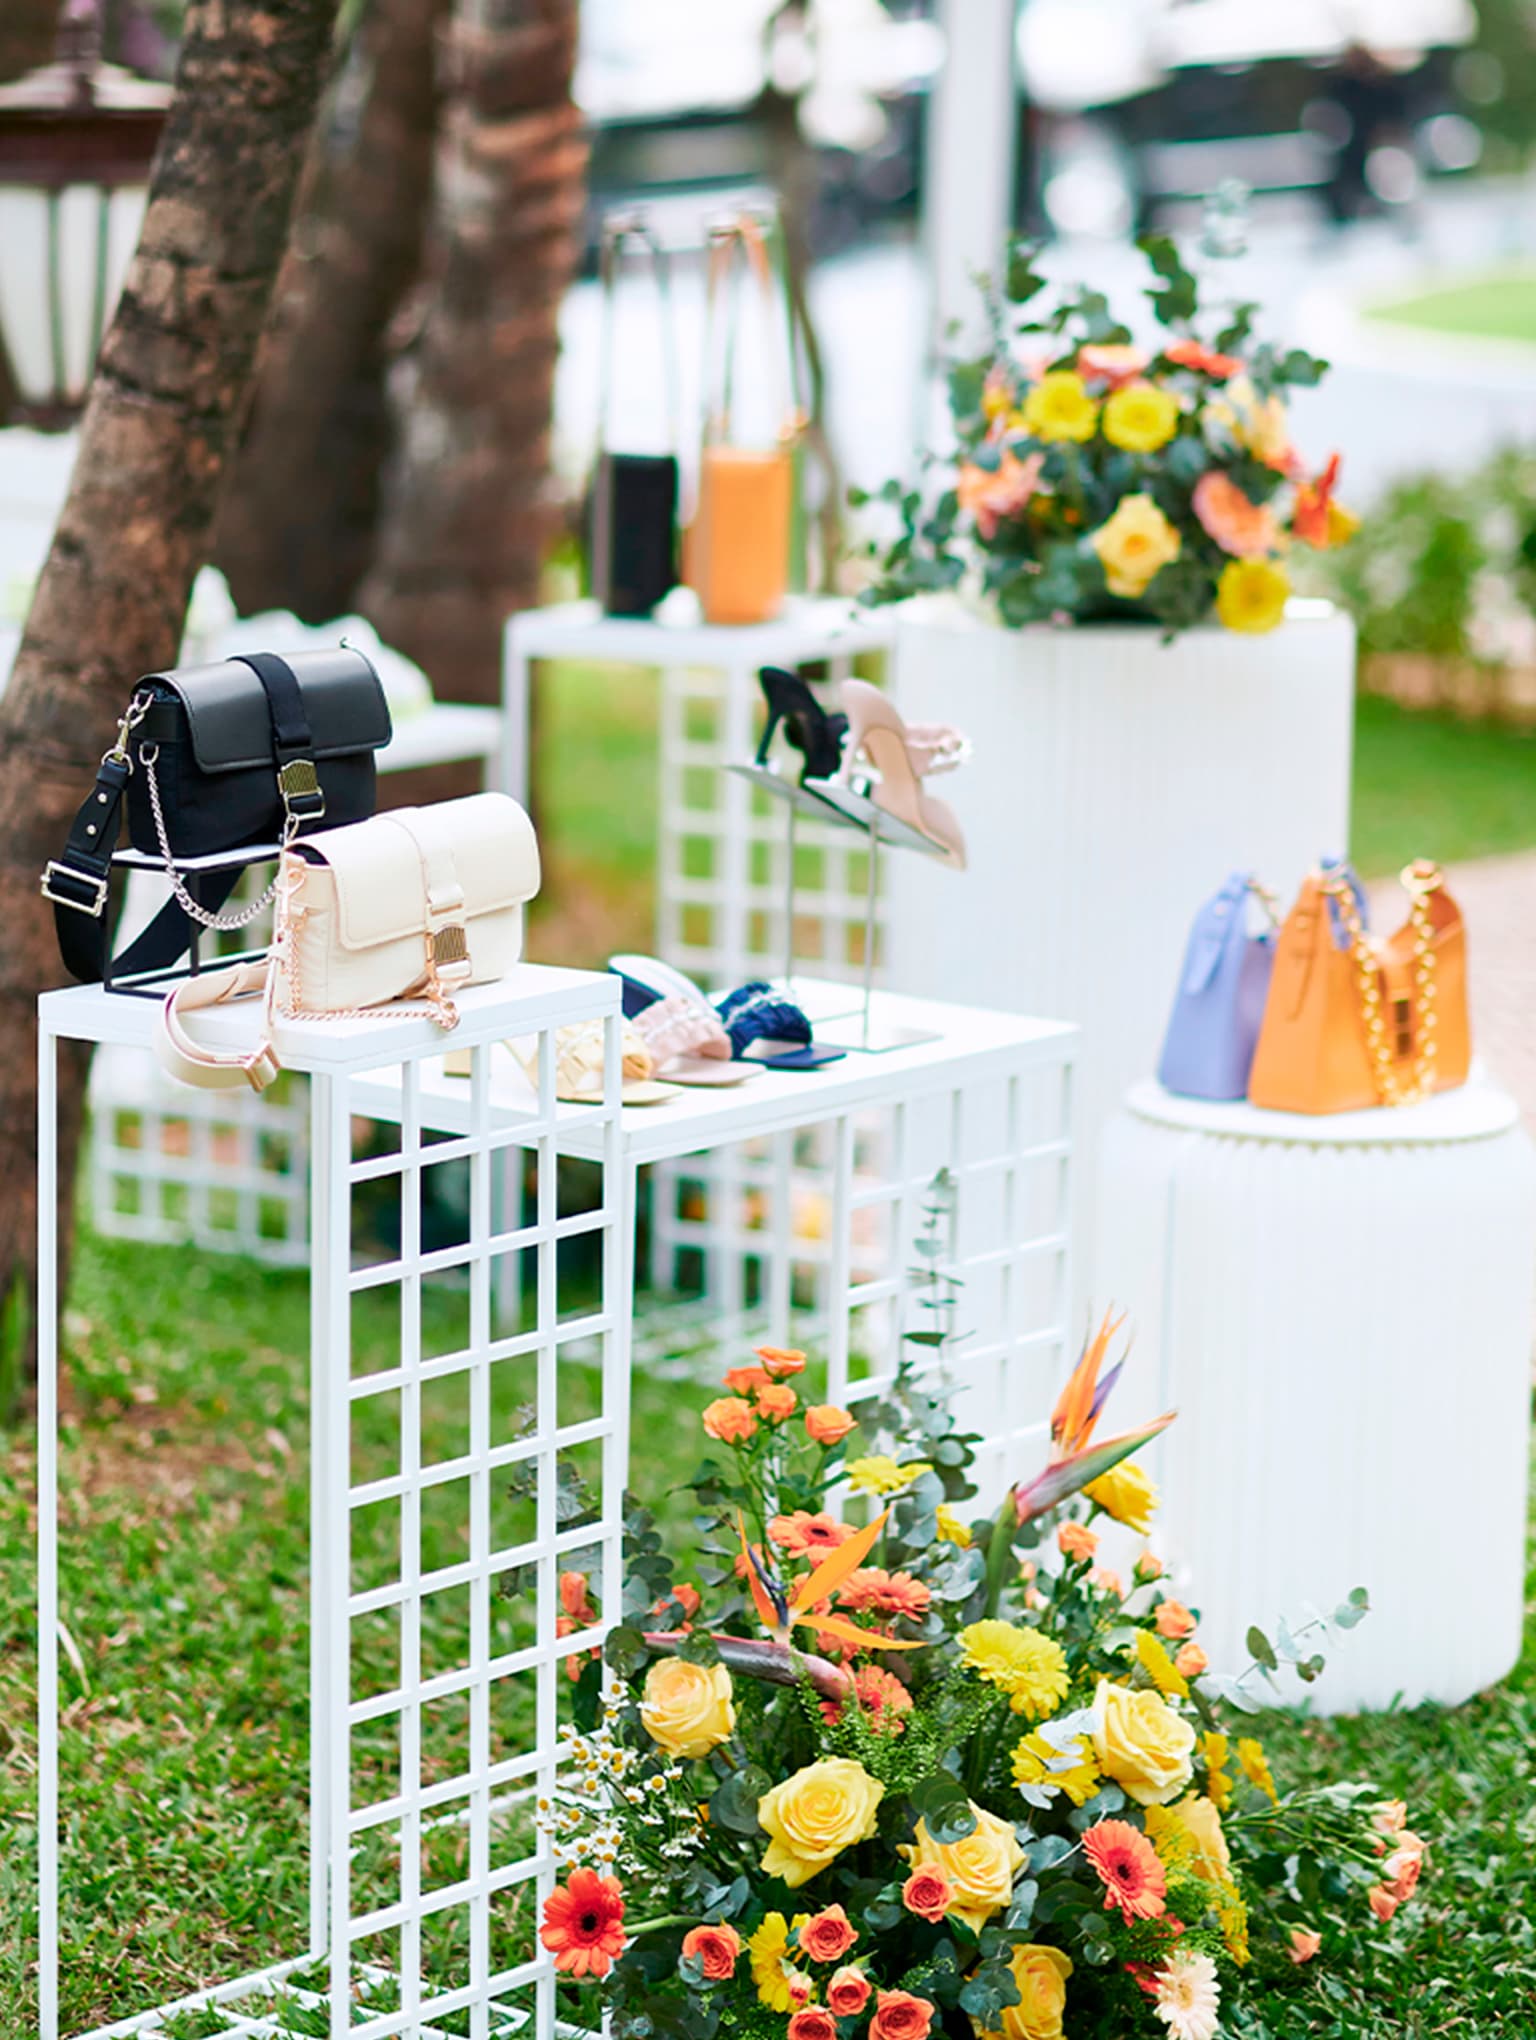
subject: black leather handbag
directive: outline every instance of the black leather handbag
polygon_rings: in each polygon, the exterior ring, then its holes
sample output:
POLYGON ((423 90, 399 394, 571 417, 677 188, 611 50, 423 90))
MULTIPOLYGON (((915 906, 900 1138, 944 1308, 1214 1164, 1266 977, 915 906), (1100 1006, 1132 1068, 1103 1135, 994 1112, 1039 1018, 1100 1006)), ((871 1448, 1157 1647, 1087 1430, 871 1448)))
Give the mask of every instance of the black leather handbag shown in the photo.
POLYGON ((239 866, 202 873, 194 899, 177 865, 368 818, 375 807, 375 754, 392 736, 389 712, 377 673, 362 652, 344 648, 252 654, 148 676, 140 682, 59 859, 48 863, 41 890, 52 901, 62 958, 74 978, 93 983, 107 975, 110 870, 125 804, 132 847, 163 862, 174 896, 112 966, 112 975, 125 977, 174 965, 192 943, 194 926, 233 928, 255 919, 264 899, 224 917, 218 911, 239 880, 239 866))

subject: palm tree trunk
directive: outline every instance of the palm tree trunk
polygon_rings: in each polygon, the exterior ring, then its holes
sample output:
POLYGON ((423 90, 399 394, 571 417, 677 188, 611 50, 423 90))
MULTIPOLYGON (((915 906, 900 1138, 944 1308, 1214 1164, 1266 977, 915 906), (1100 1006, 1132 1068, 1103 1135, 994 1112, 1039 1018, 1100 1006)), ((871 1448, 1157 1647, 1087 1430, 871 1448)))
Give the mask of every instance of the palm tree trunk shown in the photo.
POLYGON ((214 555, 243 614, 286 607, 314 624, 349 612, 373 555, 384 471, 395 438, 385 387, 397 314, 419 277, 430 200, 438 102, 437 39, 447 14, 446 0, 370 0, 325 114, 317 125, 295 220, 260 355, 249 423, 220 508, 214 555))
MULTIPOLYGON (((174 660, 192 580, 206 556, 221 483, 235 443, 317 101, 327 73, 336 0, 189 0, 173 105, 154 170, 145 222, 90 393, 70 487, 0 711, 0 1174, 0 1356, 12 1367, 31 1347, 35 1274, 35 997, 60 978, 49 906, 38 893, 38 872, 58 850, 136 676, 174 660)), ((68 1240, 87 1058, 75 1053, 60 1074, 60 1237, 68 1240)))
POLYGON ((418 347, 402 364, 397 398, 404 423, 372 570, 361 603, 385 639, 423 664, 444 697, 486 702, 500 699, 500 629, 508 614, 536 600, 541 560, 557 515, 549 487, 550 430, 560 304, 574 267, 584 202, 585 142, 570 91, 577 36, 577 0, 457 0, 446 49, 451 95, 441 137, 433 260, 435 289, 418 347))

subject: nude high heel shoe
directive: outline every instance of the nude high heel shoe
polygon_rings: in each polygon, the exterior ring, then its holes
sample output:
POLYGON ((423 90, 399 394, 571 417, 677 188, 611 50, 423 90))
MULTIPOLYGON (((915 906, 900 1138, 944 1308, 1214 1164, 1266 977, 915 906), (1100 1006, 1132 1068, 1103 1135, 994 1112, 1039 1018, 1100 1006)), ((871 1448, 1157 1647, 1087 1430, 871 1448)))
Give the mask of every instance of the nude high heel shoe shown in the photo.
MULTIPOLYGON (((839 780, 850 787, 860 756, 876 777, 868 795, 874 804, 919 833, 944 852, 944 860, 958 870, 966 868, 965 837, 950 807, 923 788, 922 773, 939 767, 934 752, 953 752, 953 744, 934 742, 939 733, 924 726, 916 739, 884 692, 866 682, 850 679, 842 683, 841 699, 850 723, 839 780)), ((947 740, 955 734, 945 730, 941 736, 947 740)))

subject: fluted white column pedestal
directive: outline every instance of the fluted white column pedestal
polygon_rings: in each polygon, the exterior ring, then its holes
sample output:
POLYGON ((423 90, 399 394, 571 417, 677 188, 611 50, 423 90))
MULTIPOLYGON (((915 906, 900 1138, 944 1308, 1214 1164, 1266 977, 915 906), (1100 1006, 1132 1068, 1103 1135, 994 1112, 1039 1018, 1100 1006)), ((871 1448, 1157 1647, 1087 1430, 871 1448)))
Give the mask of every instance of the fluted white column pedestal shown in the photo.
POLYGON ((1536 1156, 1507 1094, 1479 1080, 1420 1106, 1314 1118, 1174 1098, 1152 1082, 1134 1087, 1103 1139, 1100 1257, 1135 1328, 1136 1407, 1178 1407, 1179 1418, 1146 1461, 1164 1492, 1155 1545, 1203 1614, 1199 1636, 1217 1670, 1242 1670, 1245 1631, 1332 1610, 1356 1585, 1368 1588, 1373 1613, 1335 1650, 1312 1696, 1323 1711, 1462 1700, 1504 1675, 1518 1658, 1521 1637, 1536 1229, 1536 1156))
MULTIPOLYGON (((1154 1066, 1194 912, 1234 867, 1251 868, 1288 897, 1311 864, 1348 846, 1355 640, 1351 621, 1324 603, 1295 603, 1281 628, 1266 637, 1238 636, 1213 622, 1166 644, 1152 624, 1010 631, 978 623, 961 610, 912 605, 898 610, 893 696, 907 720, 956 723, 974 739, 973 761, 934 790, 954 807, 968 837, 969 867, 963 875, 925 858, 891 858, 887 875, 886 984, 905 993, 1075 1021, 1083 1028, 1077 1104, 1080 1152, 1090 1157, 1125 1088, 1154 1066)), ((1094 1237, 1094 1170, 1079 1171, 1074 1212, 1079 1315, 1117 1279, 1094 1237)))

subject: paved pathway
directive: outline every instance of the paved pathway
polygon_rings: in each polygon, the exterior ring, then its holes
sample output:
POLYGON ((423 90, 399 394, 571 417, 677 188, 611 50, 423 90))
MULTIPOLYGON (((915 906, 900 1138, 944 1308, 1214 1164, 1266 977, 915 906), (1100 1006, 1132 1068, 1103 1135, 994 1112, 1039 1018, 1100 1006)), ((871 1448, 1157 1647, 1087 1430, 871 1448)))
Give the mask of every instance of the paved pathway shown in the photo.
MULTIPOLYGON (((1528 1127, 1536 1134, 1536 855, 1536 851, 1462 864, 1447 871, 1448 881, 1467 921, 1471 1005, 1475 1052, 1484 1059, 1492 1074, 1516 1094, 1528 1127)), ((1373 927, 1387 931, 1403 917, 1403 895, 1395 883, 1389 881, 1371 886, 1373 927)))

